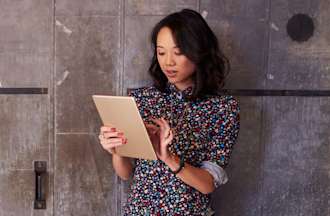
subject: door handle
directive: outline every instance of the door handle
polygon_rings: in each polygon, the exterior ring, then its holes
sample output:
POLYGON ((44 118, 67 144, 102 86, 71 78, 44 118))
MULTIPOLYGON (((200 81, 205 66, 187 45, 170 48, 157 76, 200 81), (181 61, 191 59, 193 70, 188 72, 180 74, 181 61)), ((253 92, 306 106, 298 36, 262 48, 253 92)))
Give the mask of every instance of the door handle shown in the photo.
POLYGON ((46 209, 45 189, 46 182, 47 168, 47 162, 45 161, 34 161, 35 179, 35 194, 34 209, 46 209))

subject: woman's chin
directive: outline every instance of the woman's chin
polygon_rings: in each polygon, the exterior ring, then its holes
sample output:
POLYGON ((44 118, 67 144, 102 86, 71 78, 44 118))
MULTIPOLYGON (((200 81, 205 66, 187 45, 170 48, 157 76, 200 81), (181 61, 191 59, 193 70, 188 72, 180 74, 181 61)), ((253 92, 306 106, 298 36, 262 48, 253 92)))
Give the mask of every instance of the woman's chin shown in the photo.
POLYGON ((174 77, 167 77, 169 83, 170 82, 171 84, 175 84, 178 80, 174 77))

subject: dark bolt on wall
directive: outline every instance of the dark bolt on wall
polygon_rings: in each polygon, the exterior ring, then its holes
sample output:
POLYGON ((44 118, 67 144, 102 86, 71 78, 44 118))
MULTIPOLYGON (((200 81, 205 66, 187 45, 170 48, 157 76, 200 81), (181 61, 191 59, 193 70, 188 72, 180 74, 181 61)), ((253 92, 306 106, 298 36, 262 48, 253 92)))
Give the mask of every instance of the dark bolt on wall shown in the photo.
POLYGON ((311 37, 313 36, 314 30, 314 24, 313 19, 309 16, 305 14, 296 14, 290 18, 287 24, 287 32, 291 39, 298 42, 302 42, 306 41, 311 37))

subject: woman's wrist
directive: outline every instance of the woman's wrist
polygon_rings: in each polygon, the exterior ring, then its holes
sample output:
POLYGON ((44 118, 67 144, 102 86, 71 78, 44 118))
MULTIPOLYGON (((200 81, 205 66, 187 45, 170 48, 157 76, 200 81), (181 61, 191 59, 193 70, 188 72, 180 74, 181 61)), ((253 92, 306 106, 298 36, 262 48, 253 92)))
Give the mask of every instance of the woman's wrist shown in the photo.
POLYGON ((169 168, 172 172, 173 173, 178 173, 179 170, 179 173, 182 169, 184 164, 182 162, 178 156, 174 155, 171 154, 168 158, 168 159, 164 161, 164 162, 169 168))
POLYGON ((170 169, 171 167, 171 170, 175 170, 179 168, 179 158, 175 155, 171 154, 163 161, 170 169))

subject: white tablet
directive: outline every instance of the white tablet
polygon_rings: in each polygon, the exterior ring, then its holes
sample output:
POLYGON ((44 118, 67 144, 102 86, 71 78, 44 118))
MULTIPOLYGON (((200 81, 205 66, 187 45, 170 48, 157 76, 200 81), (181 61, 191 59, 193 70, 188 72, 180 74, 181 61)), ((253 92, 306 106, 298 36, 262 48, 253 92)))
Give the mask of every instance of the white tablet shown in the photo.
POLYGON ((97 95, 93 95, 93 99, 102 121, 105 126, 115 126, 118 130, 123 131, 124 135, 127 139, 127 143, 124 145, 116 148, 116 152, 121 156, 144 159, 153 160, 158 160, 152 144, 149 137, 143 121, 136 104, 134 97, 122 96, 113 96, 97 95))

